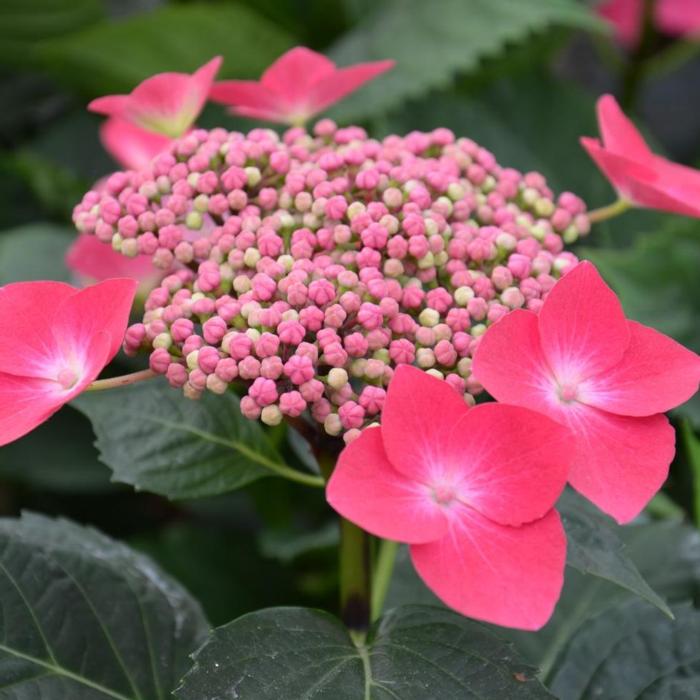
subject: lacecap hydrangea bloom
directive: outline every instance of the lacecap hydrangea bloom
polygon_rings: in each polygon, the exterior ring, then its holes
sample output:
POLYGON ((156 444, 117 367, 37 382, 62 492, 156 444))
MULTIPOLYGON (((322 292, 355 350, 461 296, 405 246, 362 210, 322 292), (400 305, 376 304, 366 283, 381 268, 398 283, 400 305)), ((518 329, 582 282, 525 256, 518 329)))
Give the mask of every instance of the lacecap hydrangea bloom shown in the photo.
POLYGON ((348 442, 379 417, 395 367, 410 363, 444 380, 471 403, 482 388, 471 374, 471 358, 487 326, 517 308, 538 311, 557 278, 578 259, 563 247, 589 231, 583 200, 568 192, 555 197, 542 175, 501 167, 489 151, 444 129, 374 140, 359 127, 339 128, 330 120, 321 120, 311 132, 292 127, 281 137, 267 129, 254 129, 246 135, 221 129, 191 131, 140 171, 117 172, 85 196, 73 213, 77 228, 128 256, 147 255, 168 274, 147 298, 143 320, 127 329, 125 352, 149 351, 151 368, 192 399, 207 391, 223 394, 234 381, 243 389, 242 414, 274 426, 285 417, 311 416, 331 435, 344 434, 348 442))

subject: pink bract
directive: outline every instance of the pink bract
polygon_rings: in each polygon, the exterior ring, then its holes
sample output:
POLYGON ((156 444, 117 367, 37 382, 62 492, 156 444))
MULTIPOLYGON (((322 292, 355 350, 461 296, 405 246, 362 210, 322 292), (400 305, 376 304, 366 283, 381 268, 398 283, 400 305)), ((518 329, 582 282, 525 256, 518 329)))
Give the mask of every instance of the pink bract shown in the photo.
POLYGON ((0 342, 0 446, 9 443, 24 435, 46 420, 63 405, 83 391, 98 375, 117 352, 124 336, 137 282, 129 279, 112 279, 82 290, 57 282, 26 282, 11 284, 0 288, 0 324, 4 330, 0 342))
POLYGON ((221 81, 213 86, 210 95, 213 100, 230 106, 233 112, 243 116, 290 124, 300 124, 337 102, 363 85, 393 67, 395 61, 387 60, 360 64, 340 69, 330 60, 321 54, 304 47, 296 47, 283 55, 266 70, 260 81, 240 80, 221 81))
POLYGON ((141 255, 131 258, 115 251, 95 237, 85 234, 80 234, 66 253, 66 264, 69 269, 88 284, 118 277, 130 278, 142 283, 149 288, 155 285, 164 274, 154 266, 150 256, 141 255))
POLYGON ((566 482, 569 449, 567 431, 551 419, 524 408, 490 403, 469 409, 460 395, 445 383, 411 366, 398 367, 388 389, 381 428, 368 428, 342 452, 327 488, 327 500, 337 512, 374 535, 410 544, 411 557, 421 578, 446 604, 467 616, 506 626, 532 630, 541 628, 548 620, 561 591, 566 550, 565 534, 554 505, 566 482))
POLYGON ((91 111, 125 120, 147 130, 173 138, 180 136, 190 128, 199 115, 206 102, 209 91, 222 61, 222 57, 216 57, 192 74, 170 72, 157 74, 143 81, 129 95, 111 95, 95 99, 87 106, 91 111))
POLYGON ((573 487, 622 524, 638 514, 665 481, 674 452, 674 431, 663 413, 686 401, 696 392, 700 378, 700 357, 666 336, 625 318, 620 302, 590 262, 582 262, 565 275, 550 292, 538 314, 518 309, 495 323, 483 337, 474 358, 473 371, 480 384, 497 400, 535 409, 570 428, 573 459, 569 480, 573 487))
MULTIPOLYGON (((654 10, 654 25, 658 31, 671 36, 690 36, 697 35, 700 30, 700 0, 656 0, 654 10)), ((643 17, 644 0, 608 0, 597 7, 598 14, 610 22, 613 26, 617 38, 625 47, 634 48, 639 43, 643 17)))
POLYGON ((129 169, 141 169, 146 167, 154 157, 168 148, 172 140, 166 136, 149 131, 118 117, 113 117, 106 120, 100 127, 100 139, 106 151, 120 164, 129 169))
POLYGON ((660 156, 653 154, 634 125, 624 114, 612 95, 604 95, 597 102, 598 119, 602 140, 586 137, 581 138, 582 145, 622 198, 637 206, 700 218, 700 171, 674 163, 660 156))

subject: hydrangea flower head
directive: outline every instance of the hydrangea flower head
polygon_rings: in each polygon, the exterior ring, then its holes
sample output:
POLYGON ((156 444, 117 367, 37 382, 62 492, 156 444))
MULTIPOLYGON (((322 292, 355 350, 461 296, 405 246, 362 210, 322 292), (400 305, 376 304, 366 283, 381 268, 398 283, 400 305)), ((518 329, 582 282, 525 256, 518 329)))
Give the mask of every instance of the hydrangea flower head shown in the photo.
POLYGON ((91 111, 111 117, 127 121, 143 129, 172 138, 180 137, 193 125, 205 104, 212 84, 222 62, 222 57, 216 57, 200 68, 192 75, 183 73, 171 72, 157 74, 143 81, 127 95, 110 95, 93 100, 88 107, 91 111))
POLYGON ((321 54, 304 47, 296 47, 285 53, 266 70, 259 81, 241 80, 230 80, 216 83, 211 91, 211 99, 229 105, 235 114, 270 121, 291 124, 302 124, 360 87, 393 67, 395 61, 388 60, 359 64, 340 69, 330 60, 321 54))
POLYGON ((43 422, 92 383, 117 352, 123 340, 137 283, 130 279, 112 279, 81 290, 59 282, 21 282, 0 287, 0 323, 4 329, 12 329, 0 337, 0 445, 7 444, 27 433, 43 422))
POLYGON ((566 549, 566 538, 554 505, 566 482, 569 449, 567 431, 552 420, 524 408, 491 403, 469 408, 449 386, 413 367, 403 366, 396 371, 388 390, 380 428, 368 428, 342 452, 327 487, 327 499, 335 510, 373 535, 410 544, 411 558, 421 578, 446 604, 465 615, 501 625, 526 629, 539 629, 549 618, 562 588, 566 549))
POLYGON ((142 170, 114 173, 100 188, 87 193, 73 214, 78 229, 127 255, 148 254, 167 274, 146 300, 144 320, 128 329, 125 341, 126 352, 150 351, 150 366, 193 399, 208 391, 223 393, 234 383, 242 393, 241 409, 245 416, 273 425, 284 419, 305 421, 331 435, 352 439, 381 414, 388 384, 397 366, 411 363, 439 377, 471 402, 482 389, 471 373, 471 357, 488 325, 516 307, 537 310, 562 271, 577 261, 563 246, 589 230, 582 200, 568 192, 555 198, 542 176, 501 167, 489 151, 444 129, 374 140, 358 127, 341 128, 323 119, 311 134, 300 128, 289 129, 282 138, 270 130, 255 129, 248 133, 193 130, 142 170))
POLYGON ((625 116, 613 96, 604 94, 597 102, 598 119, 602 140, 586 137, 581 138, 582 145, 622 198, 639 207, 650 208, 700 218, 700 171, 670 161, 660 156, 653 154, 632 122, 625 116))
POLYGON ((674 452, 674 431, 663 413, 688 400, 697 390, 700 379, 700 357, 663 334, 626 318, 619 301, 590 262, 580 263, 555 285, 537 315, 524 309, 512 312, 491 327, 484 336, 472 364, 475 376, 495 399, 539 411, 569 428, 574 456, 569 481, 574 488, 622 524, 635 517, 664 483, 674 452))

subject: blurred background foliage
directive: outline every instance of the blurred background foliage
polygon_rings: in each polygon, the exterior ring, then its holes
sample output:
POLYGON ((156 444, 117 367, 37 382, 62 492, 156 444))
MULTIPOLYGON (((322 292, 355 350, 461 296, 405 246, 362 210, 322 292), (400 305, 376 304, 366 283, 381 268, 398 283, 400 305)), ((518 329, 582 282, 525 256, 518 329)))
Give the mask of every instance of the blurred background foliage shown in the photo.
MULTIPOLYGON (((544 173, 555 190, 570 189, 583 197, 591 208, 609 203, 615 196, 578 144, 579 135, 596 135, 595 98, 605 90, 617 94, 655 147, 682 163, 700 166, 700 43, 655 36, 646 50, 625 53, 586 3, 569 0, 241 0, 237 2, 141 0, 2 0, 0 12, 0 283, 32 279, 70 279, 62 257, 75 235, 69 220, 72 207, 95 180, 115 168, 98 141, 99 118, 84 109, 91 97, 128 90, 152 73, 170 70, 192 71, 215 54, 226 58, 220 77, 255 78, 285 50, 300 43, 328 54, 341 64, 394 57, 397 68, 333 109, 330 115, 343 123, 360 122, 375 136, 445 126, 490 148, 502 164, 544 173)), ((332 516, 317 492, 275 479, 260 480, 230 495, 176 502, 110 482, 110 470, 98 461, 91 425, 76 409, 68 407, 29 436, 0 450, 0 515, 15 515, 25 508, 92 524, 150 554, 202 601, 211 622, 219 625, 246 611, 279 603, 333 607, 336 587, 332 516)), ((639 211, 596 227, 576 250, 596 263, 621 296, 628 313, 700 351, 700 225, 698 221, 639 211)), ((700 522, 700 399, 676 412, 679 453, 666 489, 650 511, 651 517, 673 515, 700 522)), ((199 124, 243 128, 254 126, 210 105, 199 124)), ((267 436, 291 463, 305 457, 280 427, 267 436)), ((136 365, 121 358, 110 371, 118 373, 136 365)))

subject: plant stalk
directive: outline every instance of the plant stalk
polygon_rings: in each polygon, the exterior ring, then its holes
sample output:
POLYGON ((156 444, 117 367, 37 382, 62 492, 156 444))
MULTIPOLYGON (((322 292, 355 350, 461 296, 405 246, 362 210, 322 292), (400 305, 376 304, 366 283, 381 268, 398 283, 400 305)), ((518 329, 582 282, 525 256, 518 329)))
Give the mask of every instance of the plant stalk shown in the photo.
POLYGON ((369 626, 371 609, 370 542, 370 535, 346 519, 340 518, 340 603, 341 619, 350 630, 358 632, 365 632, 369 626))
POLYGON ((591 224, 599 223, 613 218, 622 214, 632 207, 632 203, 623 198, 621 198, 610 204, 588 212, 588 218, 591 224))
POLYGON ((85 390, 88 391, 96 391, 112 389, 132 384, 155 377, 158 375, 150 369, 146 369, 125 375, 93 381, 85 390))
POLYGON ((375 568, 373 575, 371 606, 371 620, 375 621, 381 616, 385 600, 390 584, 394 568, 396 557, 398 550, 398 543, 390 540, 381 540, 375 568))

